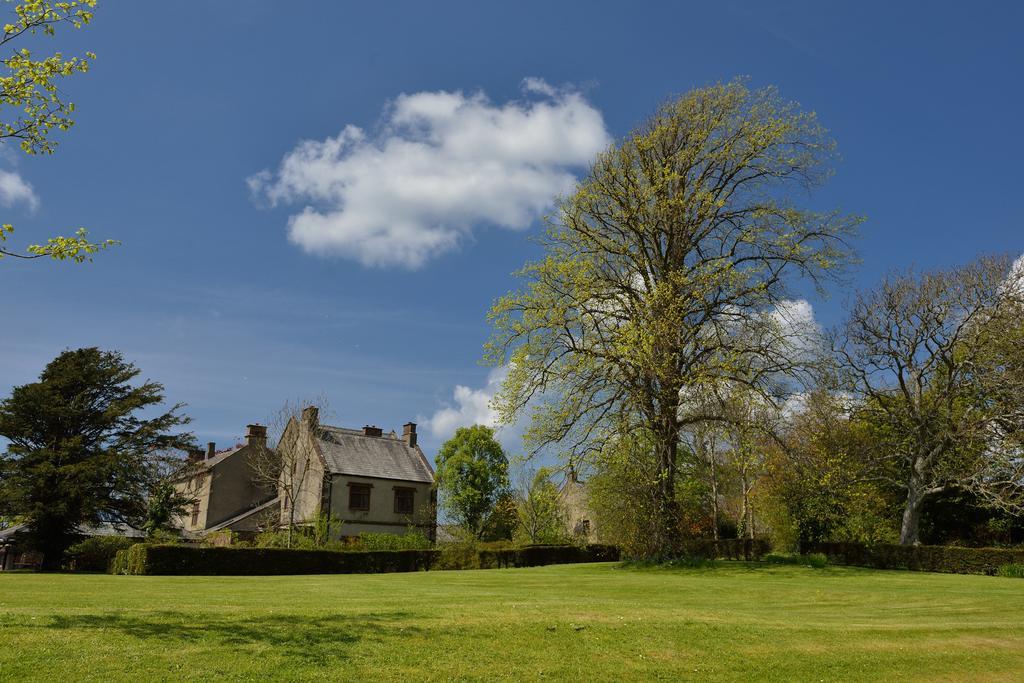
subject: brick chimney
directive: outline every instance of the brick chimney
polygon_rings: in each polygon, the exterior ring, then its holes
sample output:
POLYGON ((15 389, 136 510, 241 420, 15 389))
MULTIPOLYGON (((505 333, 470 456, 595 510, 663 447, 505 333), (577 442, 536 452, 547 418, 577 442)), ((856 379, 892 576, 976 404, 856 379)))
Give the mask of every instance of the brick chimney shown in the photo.
POLYGON ((415 447, 417 444, 417 440, 416 423, 408 422, 403 427, 403 439, 409 447, 415 447))
POLYGON ((207 446, 206 455, 206 459, 210 459, 215 456, 216 450, 216 442, 208 442, 207 446))
POLYGON ((267 427, 259 424, 249 424, 247 427, 246 444, 249 446, 253 446, 262 447, 266 445, 267 439, 267 427))
POLYGON ((382 428, 375 426, 365 425, 363 431, 365 436, 374 437, 378 437, 382 436, 382 428))
POLYGON ((201 449, 189 449, 187 452, 187 458, 189 462, 196 462, 204 460, 204 451, 201 449))

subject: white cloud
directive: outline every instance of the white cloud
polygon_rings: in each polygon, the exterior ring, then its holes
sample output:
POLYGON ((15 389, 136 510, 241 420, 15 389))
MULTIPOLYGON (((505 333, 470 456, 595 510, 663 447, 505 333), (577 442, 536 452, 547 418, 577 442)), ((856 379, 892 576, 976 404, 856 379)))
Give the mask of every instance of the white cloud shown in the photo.
POLYGON ((39 205, 39 199, 32 186, 17 173, 9 171, 0 170, 0 205, 10 208, 18 202, 26 204, 30 210, 35 211, 39 205))
POLYGON ((485 386, 477 389, 458 384, 453 391, 453 402, 438 410, 430 418, 419 418, 430 430, 434 438, 447 439, 460 427, 472 426, 479 424, 494 428, 498 425, 497 414, 490 404, 508 373, 508 368, 503 366, 492 369, 488 375, 485 386))
POLYGON ((1015 260, 1011 265, 1005 283, 1003 287, 1019 297, 1024 295, 1024 254, 1015 260))
POLYGON ((308 252, 352 258, 368 266, 418 267, 431 258, 456 247, 478 225, 487 224, 509 229, 525 229, 552 206, 555 196, 572 191, 576 181, 575 172, 585 167, 611 141, 600 113, 576 91, 555 88, 538 78, 523 81, 524 100, 495 105, 484 94, 442 91, 402 94, 386 108, 379 135, 349 124, 336 136, 320 141, 302 141, 285 156, 276 172, 262 171, 246 181, 254 195, 273 204, 305 205, 288 220, 288 238, 308 252))
POLYGON ((814 316, 813 307, 809 302, 803 299, 781 301, 772 313, 772 317, 779 326, 780 341, 784 347, 786 355, 795 360, 800 359, 806 360, 813 356, 820 347, 822 340, 822 331, 814 316))

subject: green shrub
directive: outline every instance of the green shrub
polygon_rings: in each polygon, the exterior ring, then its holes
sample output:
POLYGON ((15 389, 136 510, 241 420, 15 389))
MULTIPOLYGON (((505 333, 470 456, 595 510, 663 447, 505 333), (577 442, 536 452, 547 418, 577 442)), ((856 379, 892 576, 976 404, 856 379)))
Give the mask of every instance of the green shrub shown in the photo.
POLYGON ((366 550, 420 550, 433 548, 433 543, 421 532, 417 530, 402 535, 383 533, 361 533, 351 549, 366 550))
POLYGON ((699 556, 681 556, 662 561, 646 559, 631 560, 627 560, 622 563, 622 566, 627 568, 650 569, 677 569, 681 568, 692 569, 702 568, 715 566, 716 561, 699 556))
POLYGON ((109 571, 117 553, 139 542, 138 539, 128 538, 120 536, 98 536, 85 539, 69 547, 66 553, 69 567, 73 571, 105 572, 109 571))
POLYGON ((872 567, 882 569, 902 569, 934 572, 995 575, 1001 566, 1011 564, 1024 564, 1024 549, 986 548, 976 548, 945 546, 907 546, 884 544, 868 545, 857 543, 808 543, 803 550, 825 554, 831 564, 872 567))
POLYGON ((762 561, 771 564, 796 564, 796 555, 785 553, 770 553, 763 556, 762 561))
POLYGON ((110 573, 115 574, 122 575, 145 574, 145 568, 146 548, 152 546, 142 543, 137 543, 127 548, 118 551, 110 565, 110 573))
POLYGON ((689 539, 681 542, 678 552, 676 557, 702 557, 708 559, 756 560, 764 556, 769 550, 769 542, 764 539, 689 539))
POLYGON ((252 546, 259 548, 272 548, 310 550, 324 550, 341 551, 351 548, 349 544, 342 540, 330 540, 318 535, 314 530, 298 528, 292 531, 290 539, 288 530, 268 530, 257 534, 253 541, 252 546))
POLYGON ((763 556, 762 561, 767 563, 774 564, 796 565, 820 568, 827 566, 828 562, 828 557, 822 553, 813 553, 804 555, 783 553, 770 553, 763 556))
POLYGON ((1024 578, 1024 564, 1009 563, 999 566, 997 570, 997 575, 1004 577, 1017 578, 1024 578))
POLYGON ((476 569, 480 568, 480 552, 477 547, 477 542, 472 538, 461 538, 454 541, 443 543, 437 545, 438 557, 435 567, 443 570, 476 569))
POLYGON ((161 529, 156 529, 149 533, 146 538, 146 543, 169 544, 182 543, 182 536, 176 531, 161 529))
POLYGON ((822 553, 811 553, 806 555, 801 556, 802 564, 816 568, 824 568, 828 563, 828 559, 826 555, 822 553))

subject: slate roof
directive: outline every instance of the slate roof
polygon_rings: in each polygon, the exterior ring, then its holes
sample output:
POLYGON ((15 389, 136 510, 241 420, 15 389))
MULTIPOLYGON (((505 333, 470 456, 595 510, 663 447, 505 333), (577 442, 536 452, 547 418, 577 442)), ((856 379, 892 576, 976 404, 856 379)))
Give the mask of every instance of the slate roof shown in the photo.
MULTIPOLYGON (((106 522, 102 522, 96 525, 90 524, 81 524, 76 527, 76 533, 85 536, 120 536, 132 538, 142 538, 146 535, 144 531, 130 527, 126 524, 106 522)), ((0 530, 0 540, 6 540, 15 538, 17 534, 27 528, 27 524, 22 523, 0 530)))
POLYGON ((433 470, 419 447, 409 447, 404 440, 392 432, 378 437, 366 436, 363 431, 320 425, 317 434, 318 445, 331 473, 428 483, 434 482, 433 470))

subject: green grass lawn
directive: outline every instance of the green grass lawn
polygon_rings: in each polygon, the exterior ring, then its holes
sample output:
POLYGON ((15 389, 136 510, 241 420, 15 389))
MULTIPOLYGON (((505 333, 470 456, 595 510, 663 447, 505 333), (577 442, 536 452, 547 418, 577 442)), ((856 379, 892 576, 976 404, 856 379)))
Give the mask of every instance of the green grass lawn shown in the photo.
POLYGON ((725 563, 705 569, 641 570, 606 564, 552 566, 543 568, 403 574, 276 577, 132 577, 97 575, 0 574, 0 680, 335 680, 558 679, 826 680, 1024 680, 1024 580, 840 568, 825 569, 725 563))

